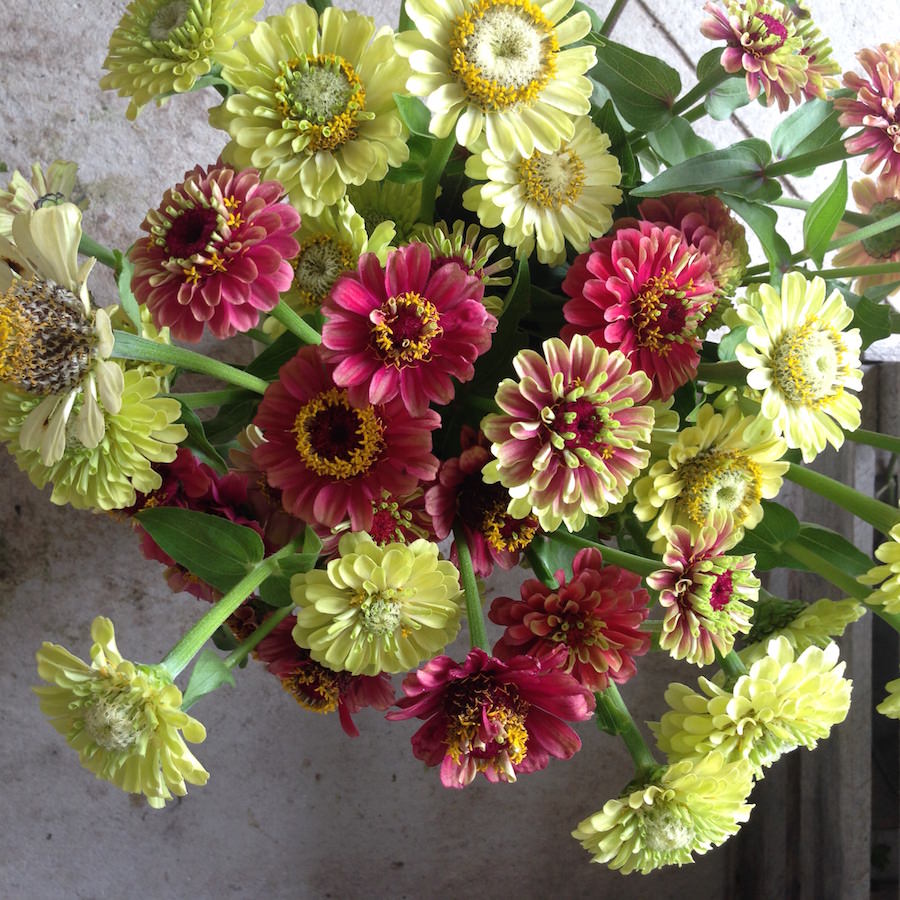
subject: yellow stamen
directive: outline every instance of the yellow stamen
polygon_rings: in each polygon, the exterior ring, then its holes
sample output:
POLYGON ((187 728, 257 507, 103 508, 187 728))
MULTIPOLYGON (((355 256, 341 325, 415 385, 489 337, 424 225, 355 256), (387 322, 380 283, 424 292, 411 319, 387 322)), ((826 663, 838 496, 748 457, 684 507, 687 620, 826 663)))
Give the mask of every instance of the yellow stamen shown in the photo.
POLYGON ((584 164, 578 155, 570 148, 553 153, 546 154, 536 150, 528 159, 523 160, 517 165, 518 176, 524 190, 526 199, 543 207, 559 210, 564 206, 573 206, 582 191, 584 183, 584 164))
POLYGON ((435 306, 416 292, 407 292, 390 298, 379 308, 379 318, 372 331, 375 344, 385 361, 391 363, 397 368, 428 358, 430 354, 431 341, 444 333, 439 323, 440 317, 435 306))

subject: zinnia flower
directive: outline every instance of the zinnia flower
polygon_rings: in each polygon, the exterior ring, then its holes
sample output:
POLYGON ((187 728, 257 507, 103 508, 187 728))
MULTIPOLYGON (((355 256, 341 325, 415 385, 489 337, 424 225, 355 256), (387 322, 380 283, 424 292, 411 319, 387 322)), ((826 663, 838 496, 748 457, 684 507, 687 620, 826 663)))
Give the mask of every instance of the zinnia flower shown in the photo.
POLYGON ((648 585, 660 592, 659 602, 665 611, 658 645, 676 659, 685 659, 697 665, 707 665, 715 661, 716 651, 724 656, 732 650, 736 633, 746 633, 750 630, 751 604, 756 602, 760 583, 753 573, 756 561, 754 556, 724 555, 736 542, 733 535, 714 526, 702 527, 694 538, 687 529, 676 526, 668 536, 663 561, 667 567, 651 574, 647 579, 648 585))
POLYGON ((520 653, 544 660, 562 646, 568 651, 559 664, 562 670, 571 674, 584 686, 594 692, 606 690, 610 680, 622 684, 636 673, 634 657, 643 655, 650 649, 651 635, 639 629, 648 614, 649 595, 640 585, 640 576, 614 565, 603 565, 601 552, 592 548, 579 551, 572 562, 573 576, 567 584, 563 570, 556 573, 559 588, 550 588, 538 579, 528 579, 520 586, 521 600, 498 596, 493 600, 489 614, 490 621, 506 627, 504 633, 494 647, 494 655, 507 661, 520 653))
POLYGON ((756 777, 782 755, 800 746, 811 749, 829 735, 832 726, 843 721, 849 711, 851 682, 842 676, 846 664, 838 661, 839 649, 833 642, 824 648, 809 647, 797 656, 786 637, 769 640, 766 655, 752 664, 747 675, 740 676, 732 688, 727 689, 703 677, 698 678, 701 694, 679 683, 671 684, 664 696, 670 708, 658 723, 650 723, 660 747, 671 760, 702 758, 713 749, 721 752, 727 761, 748 760, 756 777))
POLYGON ((108 618, 96 617, 91 626, 92 645, 90 666, 57 644, 44 642, 36 654, 39 676, 50 685, 33 688, 40 698, 40 707, 52 725, 79 754, 81 764, 98 777, 127 792, 145 794, 151 807, 162 808, 170 798, 187 794, 185 783, 205 785, 208 775, 184 742, 201 743, 207 734, 202 724, 181 710, 182 693, 162 666, 140 665, 123 659, 116 645, 113 624, 108 618))
POLYGON ((266 664, 267 670, 279 679, 285 691, 291 695, 302 708, 318 713, 326 714, 337 710, 341 727, 348 736, 355 737, 360 734, 351 716, 366 707, 386 711, 394 702, 394 694, 389 675, 384 673, 376 676, 352 675, 348 672, 332 670, 311 659, 309 651, 298 646, 291 635, 296 623, 296 616, 288 615, 257 646, 255 655, 266 664))
POLYGON ((423 481, 433 480, 439 463, 431 453, 431 434, 441 422, 436 412, 429 410, 414 418, 397 395, 382 404, 352 404, 345 389, 338 388, 332 377, 334 366, 324 361, 319 347, 303 346, 294 358, 280 368, 278 380, 268 387, 253 422, 263 433, 265 441, 253 450, 253 461, 264 471, 268 484, 282 491, 282 503, 287 511, 308 523, 334 527, 349 517, 353 531, 365 531, 372 525, 374 499, 382 497, 382 490, 399 497, 409 495, 423 481))
MULTIPOLYGON (((0 189, 0 235, 10 236, 13 218, 20 213, 49 206, 59 205, 66 202, 75 202, 72 196, 75 189, 77 163, 57 159, 47 167, 46 173, 38 162, 31 166, 31 181, 27 180, 17 169, 13 171, 6 189, 0 189)), ((88 206, 87 199, 76 203, 82 210, 88 206)))
POLYGON ((900 719, 900 678, 887 683, 886 687, 887 695, 884 700, 876 706, 876 710, 883 715, 889 718, 900 719))
POLYGON ((280 181, 293 204, 303 214, 317 215, 345 195, 347 185, 385 178, 389 166, 400 166, 408 157, 405 130, 393 99, 393 92, 402 92, 408 66, 395 50, 393 32, 387 27, 376 30, 372 18, 330 7, 319 16, 311 6, 297 2, 280 15, 268 17, 229 54, 221 76, 238 91, 210 112, 210 123, 230 133, 231 140, 223 151, 223 158, 240 168, 257 167, 265 178, 280 181))
POLYGON ((771 423, 759 417, 744 417, 738 406, 731 406, 723 413, 717 413, 710 404, 702 404, 697 412, 696 424, 682 430, 665 458, 657 461, 635 485, 635 515, 642 521, 654 520, 647 537, 665 546, 661 536, 671 534, 674 525, 684 526, 695 538, 703 526, 713 524, 717 515, 722 516, 720 526, 723 531, 734 530, 736 542, 746 528, 754 528, 762 518, 763 512, 759 500, 777 497, 788 462, 778 462, 786 451, 785 441, 773 435, 771 423))
POLYGON ((110 37, 108 54, 103 65, 108 72, 100 81, 101 88, 118 91, 119 96, 131 98, 126 115, 132 121, 144 105, 155 99, 160 106, 168 94, 190 91, 198 78, 209 73, 213 65, 223 62, 234 43, 252 31, 255 25, 253 17, 263 5, 263 0, 133 0, 110 37))
POLYGON ((805 39, 798 33, 797 20, 787 4, 774 0, 725 0, 725 10, 721 9, 711 2, 707 2, 703 8, 712 16, 701 23, 701 34, 712 40, 725 40, 728 45, 722 54, 720 61, 723 68, 730 73, 744 71, 748 93, 751 100, 755 100, 762 89, 769 105, 777 101, 780 110, 786 111, 792 98, 797 103, 801 102, 803 89, 807 87, 809 58, 803 54, 805 39))
POLYGON ((796 30, 802 41, 801 55, 805 57, 807 62, 806 73, 808 80, 802 92, 807 99, 815 99, 828 100, 827 92, 839 88, 839 81, 835 76, 841 73, 841 65, 832 57, 832 49, 830 41, 813 22, 810 11, 803 0, 791 0, 791 9, 795 17, 794 23, 796 30))
POLYGON ((875 557, 884 564, 873 567, 865 575, 859 576, 858 581, 866 585, 879 585, 878 589, 866 598, 865 603, 880 605, 888 614, 900 614, 900 523, 891 529, 888 540, 883 542, 875 551, 875 557))
POLYGON ((900 43, 886 44, 859 51, 856 55, 867 77, 850 72, 844 74, 844 85, 856 93, 854 98, 835 98, 834 107, 840 112, 839 123, 843 128, 862 127, 862 133, 845 139, 845 148, 849 154, 866 153, 861 169, 866 173, 871 173, 880 166, 879 180, 896 196, 900 191, 900 111, 897 106, 900 99, 900 43))
MULTIPOLYGON (((121 406, 116 414, 107 414, 103 440, 93 448, 74 443, 67 446, 61 458, 49 466, 44 464, 39 451, 21 448, 21 434, 41 401, 13 389, 0 389, 0 439, 6 442, 19 467, 39 489, 52 483, 51 503, 69 504, 78 509, 120 509, 134 505, 137 492, 148 493, 160 487, 161 479, 151 463, 170 462, 176 457, 177 445, 187 437, 186 427, 176 422, 182 412, 178 400, 159 396, 159 379, 145 373, 142 367, 127 369, 116 363, 124 373, 121 406)), ((79 415, 80 398, 75 398, 73 413, 79 415)))
POLYGON ((594 697, 572 677, 556 667, 565 654, 562 648, 542 661, 521 655, 504 662, 475 647, 461 664, 446 656, 438 656, 403 680, 404 697, 397 702, 399 709, 386 715, 391 721, 417 717, 427 721, 412 737, 413 754, 428 766, 440 766, 441 783, 446 787, 462 788, 470 784, 480 771, 491 782, 514 782, 518 774, 539 771, 547 766, 550 756, 567 760, 582 746, 579 737, 563 720, 580 721, 588 719, 594 710, 594 697))
POLYGON ((463 193, 463 206, 476 212, 483 226, 493 228, 504 225, 503 243, 515 249, 517 258, 528 258, 537 244, 537 258, 542 263, 557 267, 566 261, 566 239, 577 252, 586 252, 591 238, 604 234, 612 224, 612 209, 621 202, 622 194, 617 186, 622 178, 617 158, 609 153, 610 139, 586 116, 576 119, 574 135, 552 152, 499 154, 488 147, 466 160, 466 176, 487 184, 477 184, 463 193))
POLYGON ((431 111, 430 132, 441 138, 448 136, 455 125, 456 141, 470 150, 484 131, 489 146, 502 159, 516 152, 527 158, 537 149, 549 154, 574 135, 573 117, 590 113, 591 84, 584 74, 596 63, 595 49, 583 44, 572 47, 590 32, 590 18, 584 9, 565 19, 575 1, 521 0, 409 0, 405 9, 416 28, 398 36, 397 51, 408 57, 412 71, 406 83, 407 91, 422 98, 431 111))
POLYGON ((80 209, 70 203, 22 212, 14 218, 11 228, 12 242, 0 236, 0 383, 39 399, 18 431, 16 442, 25 451, 37 451, 44 466, 58 463, 70 443, 93 450, 104 438, 107 417, 121 410, 123 385, 121 368, 109 359, 114 341, 108 313, 90 303, 86 281, 95 260, 91 258, 79 266, 77 252, 82 233, 80 209), (68 422, 77 404, 78 410, 71 427, 68 422))
POLYGON ((664 399, 695 376, 699 360, 700 338, 696 330, 715 303, 715 285, 708 274, 709 262, 705 255, 689 244, 680 230, 670 227, 662 228, 641 220, 635 228, 625 228, 591 243, 591 251, 578 255, 561 286, 570 299, 562 308, 567 324, 560 333, 567 340, 577 333, 588 335, 598 346, 624 353, 634 370, 643 372, 651 379, 650 399, 664 399))
POLYGON ((748 326, 746 338, 735 350, 738 360, 748 369, 747 382, 749 387, 762 392, 761 414, 775 424, 776 433, 785 437, 788 447, 801 448, 804 461, 809 462, 829 443, 837 449, 844 443, 844 429, 855 430, 860 424, 860 401, 848 391, 862 389, 859 355, 861 340, 858 328, 846 329, 853 319, 853 313, 837 288, 826 297, 826 282, 818 276, 808 281, 800 272, 789 272, 783 276, 780 292, 768 284, 750 286, 744 301, 736 306, 737 319, 748 326))
POLYGON ((297 605, 297 621, 292 633, 297 645, 309 649, 311 658, 334 670, 373 676, 383 672, 401 672, 409 669, 443 649, 458 633, 461 612, 459 574, 451 562, 438 559, 438 545, 426 540, 377 546, 366 533, 351 533, 340 538, 339 558, 329 562, 325 571, 316 569, 292 577, 290 594, 297 605))
POLYGON ((592 862, 603 863, 625 875, 635 871, 646 874, 662 866, 694 862, 693 853, 703 854, 737 832, 741 824, 747 820, 753 807, 745 802, 754 786, 750 768, 745 762, 729 763, 718 753, 714 752, 699 760, 678 762, 662 769, 647 783, 630 786, 621 797, 607 801, 602 810, 583 820, 572 834, 592 856, 592 862))
MULTIPOLYGON (((900 225, 859 242, 850 244, 840 249, 833 257, 833 266, 838 267, 862 267, 873 264, 900 262, 900 225)), ((853 182, 851 188, 854 199, 860 212, 877 222, 900 212, 900 190, 883 179, 862 178, 853 182)), ((862 295, 871 288, 897 282, 897 273, 885 273, 878 275, 857 275, 853 281, 853 290, 862 295)), ((859 229, 842 220, 836 230, 836 235, 843 237, 859 229)), ((895 288, 888 296, 894 296, 900 288, 895 288)))
POLYGON ((340 278, 321 307, 326 320, 322 330, 322 344, 331 351, 328 358, 337 364, 333 376, 337 384, 348 389, 352 402, 380 404, 399 395, 411 414, 422 415, 431 401, 442 406, 452 401, 455 389, 452 378, 464 383, 474 376, 474 361, 490 347, 490 337, 498 324, 482 305, 483 283, 452 262, 432 272, 431 255, 426 245, 418 242, 389 252, 385 269, 374 254, 366 254, 360 259, 357 273, 340 278))
POLYGON ((299 250, 292 233, 300 224, 296 210, 279 201, 283 187, 274 181, 261 182, 255 170, 238 172, 219 163, 206 169, 198 166, 185 174, 183 182, 165 193, 159 208, 148 213, 141 227, 149 235, 137 241, 129 254, 134 266, 131 286, 138 300, 148 306, 158 327, 168 326, 176 339, 200 341, 205 323, 218 338, 226 338, 257 326, 261 311, 268 312, 279 303, 279 294, 290 286, 293 274, 289 261, 299 250))
POLYGON ((482 470, 486 483, 499 483, 509 490, 512 499, 507 510, 518 519, 533 513, 547 533, 556 530, 563 521, 572 532, 582 529, 588 515, 600 517, 622 499, 629 484, 646 464, 650 451, 638 444, 649 441, 653 420, 653 409, 640 403, 650 391, 650 380, 641 372, 632 372, 628 360, 619 352, 596 347, 591 339, 577 334, 568 345, 557 337, 544 342, 542 356, 531 350, 519 351, 512 364, 520 380, 503 379, 494 399, 504 414, 486 416, 481 425, 495 459, 482 470))
MULTIPOLYGON (((529 545, 537 530, 537 521, 532 515, 518 519, 509 513, 510 494, 501 484, 485 484, 481 471, 493 458, 482 433, 477 434, 470 427, 464 426, 460 434, 461 456, 442 461, 436 482, 425 492, 426 508, 433 520, 436 537, 441 540, 448 537, 457 521, 462 525, 475 573, 483 577, 490 575, 495 564, 508 570, 518 563, 522 550, 529 545)), ((451 560, 457 561, 455 540, 451 546, 451 560)))

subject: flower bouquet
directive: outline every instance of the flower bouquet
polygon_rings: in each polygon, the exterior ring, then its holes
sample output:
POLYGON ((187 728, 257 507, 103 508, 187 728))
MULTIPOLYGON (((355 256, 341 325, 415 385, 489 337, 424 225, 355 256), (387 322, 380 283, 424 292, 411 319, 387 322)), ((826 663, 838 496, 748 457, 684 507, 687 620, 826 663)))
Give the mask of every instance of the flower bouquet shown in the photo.
MULTIPOLYGON (((110 250, 83 232, 74 163, 13 173, 0 198, 0 436, 21 470, 57 504, 114 514, 132 527, 145 555, 161 564, 169 586, 207 603, 205 612, 162 658, 124 659, 109 618, 94 619, 89 664, 54 642, 37 650, 40 707, 93 774, 160 807, 209 776, 189 745, 203 742, 202 698, 259 665, 306 710, 335 713, 348 736, 359 734, 353 716, 369 706, 393 720, 420 719, 411 750, 447 788, 510 781, 573 757, 589 720, 625 745, 634 762, 620 793, 571 827, 590 857, 626 874, 687 863, 733 836, 750 815, 753 783, 790 750, 813 747, 848 715, 851 687, 835 639, 869 611, 900 630, 900 508, 811 469, 808 463, 849 441, 897 454, 900 438, 861 428, 862 350, 900 330, 889 296, 900 287, 900 87, 900 43, 860 51, 858 71, 842 73, 805 3, 741 0, 706 3, 702 34, 712 42, 688 91, 668 63, 609 37, 625 3, 603 18, 573 0, 406 0, 396 32, 355 11, 301 2, 256 22, 263 0, 134 0, 111 35, 102 86, 127 97, 130 120, 194 90, 216 99, 208 123, 223 134, 220 157, 190 167, 147 214, 128 249, 110 250), (684 682, 670 684, 650 748, 619 693, 652 651, 684 662, 684 682), (880 531, 874 554, 832 530, 799 520, 778 498, 787 479, 880 531), (784 112, 769 141, 753 137, 719 148, 694 129, 704 116, 722 122, 754 100, 784 112), (847 162, 811 203, 783 197, 784 178, 859 156, 866 174, 851 187, 859 212, 849 212, 847 162), (816 572, 843 595, 809 604, 779 595, 767 573, 780 569, 816 572), (485 603, 485 582, 498 570, 519 572, 514 593, 485 603), (119 297, 101 306, 92 287, 94 264, 110 268, 119 297), (803 208, 802 236, 779 232, 780 207, 803 208), (239 364, 218 359, 221 341, 238 345, 239 364), (471 650, 447 653, 465 622, 471 650)), ((900 679, 888 683, 879 712, 900 719, 900 679)))

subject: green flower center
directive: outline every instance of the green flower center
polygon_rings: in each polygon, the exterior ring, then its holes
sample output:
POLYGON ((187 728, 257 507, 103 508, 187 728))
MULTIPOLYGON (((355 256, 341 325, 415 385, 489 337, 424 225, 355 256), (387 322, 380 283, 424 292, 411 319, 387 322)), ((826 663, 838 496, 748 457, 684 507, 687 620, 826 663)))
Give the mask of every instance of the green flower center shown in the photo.
POLYGON ((652 807, 642 815, 644 842, 649 850, 656 853, 667 853, 692 847, 696 833, 688 810, 652 807))
POLYGON ((542 207, 559 210, 564 206, 573 206, 583 189, 585 168, 581 159, 571 148, 547 154, 536 151, 527 159, 521 161, 517 167, 518 176, 527 199, 542 207))
POLYGON ((792 403, 817 408, 825 401, 833 398, 842 391, 841 378, 846 372, 842 362, 845 348, 839 332, 831 327, 812 319, 798 329, 788 332, 778 343, 773 354, 772 366, 774 380, 780 392, 792 403))
POLYGON ((148 26, 148 33, 150 38, 155 41, 167 41, 173 31, 183 25, 189 12, 190 4, 187 0, 173 0, 162 5, 153 16, 148 26))
MULTIPOLYGON (((900 250, 900 225, 861 241, 863 246, 869 256, 875 259, 889 259, 896 251, 900 250)), ((871 209, 870 214, 876 222, 900 212, 900 200, 890 198, 874 205, 871 209)))
POLYGON ((96 744, 107 751, 125 751, 136 745, 144 735, 147 729, 144 719, 143 704, 129 693, 120 693, 109 696, 101 695, 84 711, 84 728, 96 744))
POLYGON ((678 499, 678 503, 693 523, 699 526, 707 523, 717 510, 726 513, 739 524, 747 517, 753 504, 757 503, 761 496, 762 473, 758 465, 741 451, 719 451, 713 450, 702 453, 682 464, 678 470, 679 479, 683 482, 682 492, 678 499))
POLYGON ((364 629, 370 634, 377 636, 391 635, 401 623, 401 610, 399 601, 393 596, 393 592, 383 593, 366 594, 358 603, 364 629))
POLYGON ((328 235, 318 235, 301 245, 300 251, 293 264, 295 269, 294 285, 298 290, 305 305, 318 307, 327 297, 339 276, 343 273, 353 268, 357 257, 350 246, 328 235))

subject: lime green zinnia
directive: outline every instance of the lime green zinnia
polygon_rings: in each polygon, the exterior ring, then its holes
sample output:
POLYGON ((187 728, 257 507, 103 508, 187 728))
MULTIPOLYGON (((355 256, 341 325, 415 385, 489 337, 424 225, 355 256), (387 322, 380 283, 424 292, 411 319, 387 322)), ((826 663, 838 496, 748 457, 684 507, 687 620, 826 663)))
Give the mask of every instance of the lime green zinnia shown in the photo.
POLYGON ((876 708, 879 713, 889 718, 900 719, 900 678, 890 681, 886 686, 887 696, 876 708))
POLYGON ((201 743, 207 735, 202 724, 181 710, 182 694, 163 667, 137 664, 124 660, 117 649, 112 621, 98 616, 91 625, 93 641, 90 666, 61 646, 45 642, 36 654, 39 676, 50 685, 33 688, 40 698, 40 707, 53 726, 79 754, 81 764, 98 777, 127 792, 145 794, 151 807, 160 808, 174 796, 185 796, 187 783, 205 785, 208 775, 184 742, 201 743))
POLYGON ((900 614, 900 525, 895 525, 890 532, 890 539, 882 543, 875 551, 875 557, 884 564, 871 568, 865 575, 859 576, 858 581, 866 585, 879 585, 879 588, 866 598, 866 603, 881 606, 888 614, 900 614))
POLYGON ((125 371, 121 410, 107 416, 105 434, 96 447, 86 447, 75 441, 68 444, 62 457, 51 466, 44 465, 36 451, 23 449, 18 443, 18 436, 29 415, 40 401, 14 389, 0 389, 0 440, 6 442, 18 465, 39 489, 52 482, 51 502, 58 504, 71 504, 74 508, 107 510, 134 505, 137 491, 148 493, 161 486, 161 477, 150 465, 155 462, 171 462, 175 457, 178 443, 186 438, 186 427, 176 423, 182 410, 177 400, 159 397, 159 380, 138 368, 125 371))
POLYGON ((378 547, 367 534, 353 533, 341 537, 338 558, 329 562, 326 571, 316 570, 293 576, 290 593, 298 608, 293 636, 298 645, 309 650, 312 659, 332 669, 358 675, 406 671, 439 652, 457 635, 461 613, 459 575, 452 563, 438 559, 438 545, 420 538, 408 545, 394 542, 378 547))
POLYGON ((111 36, 104 67, 109 72, 99 81, 102 88, 118 91, 119 96, 131 98, 126 114, 129 120, 135 119, 142 107, 154 99, 161 104, 169 94, 186 92, 233 48, 235 42, 250 33, 255 25, 253 17, 263 5, 263 0, 133 0, 111 36))

